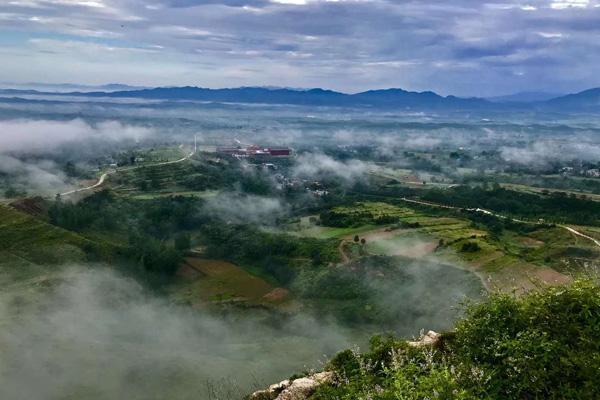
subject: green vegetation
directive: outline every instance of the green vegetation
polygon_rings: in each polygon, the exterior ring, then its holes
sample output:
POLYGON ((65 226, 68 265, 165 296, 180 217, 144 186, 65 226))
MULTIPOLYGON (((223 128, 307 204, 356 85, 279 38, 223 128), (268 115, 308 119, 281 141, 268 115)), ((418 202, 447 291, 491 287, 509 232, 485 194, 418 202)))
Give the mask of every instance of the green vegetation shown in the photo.
POLYGON ((593 201, 555 192, 544 196, 514 191, 498 187, 489 190, 479 186, 472 187, 466 186, 459 186, 446 190, 429 190, 422 193, 421 198, 430 201, 465 208, 485 208, 503 214, 536 220, 542 218, 548 222, 571 223, 585 225, 595 225, 600 224, 600 203, 593 201))
POLYGON ((42 220, 7 206, 0 205, 0 253, 14 257, 31 264, 61 264, 69 262, 103 260, 109 260, 120 252, 121 248, 110 243, 92 240, 78 234, 52 225, 42 220))
POLYGON ((193 258, 186 258, 180 273, 186 278, 181 280, 170 288, 171 296, 177 303, 182 303, 194 306, 202 306, 210 302, 222 302, 243 304, 260 305, 274 304, 285 301, 287 297, 287 291, 281 289, 277 290, 266 281, 249 273, 236 265, 224 261, 193 258))
MULTIPOLYGON (((483 278, 490 287, 512 290, 516 287, 530 288, 532 279, 550 282, 565 282, 570 279, 562 273, 575 273, 594 269, 598 259, 598 253, 591 241, 571 234, 563 228, 552 224, 519 222, 477 212, 461 212, 457 210, 432 207, 389 199, 386 203, 382 201, 374 202, 362 201, 332 208, 327 215, 339 222, 358 220, 371 225, 362 225, 340 228, 332 228, 321 225, 317 227, 303 227, 298 233, 322 235, 332 230, 341 230, 349 241, 354 233, 367 239, 366 254, 402 255, 420 257, 434 253, 438 259, 473 270, 483 278), (397 222, 378 226, 373 224, 376 219, 396 220, 397 222)), ((346 252, 355 256, 356 252, 346 252)))
POLYGON ((408 321, 418 321, 423 324, 435 325, 436 329, 449 327, 456 316, 456 311, 451 307, 465 297, 478 298, 482 289, 478 279, 470 273, 450 266, 432 262, 419 261, 405 257, 370 256, 361 258, 350 263, 318 270, 304 269, 293 283, 292 290, 301 298, 312 304, 322 313, 333 315, 341 322, 352 325, 373 325, 385 330, 406 331, 402 324, 408 321), (452 286, 452 291, 444 290, 452 286))
POLYGON ((354 227, 366 224, 370 224, 381 225, 397 223, 401 217, 405 216, 412 211, 382 202, 375 203, 357 202, 351 206, 337 207, 333 209, 324 211, 319 215, 323 225, 337 227, 354 227))
POLYGON ((466 242, 462 244, 461 249, 462 252, 476 252, 482 249, 481 248, 476 242, 466 242))
POLYGON ((494 294, 484 301, 467 307, 465 317, 458 321, 454 332, 444 334, 435 347, 411 347, 406 342, 390 337, 372 338, 370 352, 360 354, 349 350, 340 353, 329 362, 328 368, 336 372, 338 378, 335 383, 323 385, 310 399, 315 400, 371 398, 375 400, 436 398, 443 399, 593 399, 600 397, 600 387, 596 384, 600 378, 600 342, 597 337, 600 326, 600 288, 591 280, 579 280, 567 286, 539 289, 521 297, 508 294, 494 294))
POLYGON ((337 247, 338 241, 334 239, 325 240, 313 238, 300 238, 290 235, 269 233, 248 225, 232 225, 224 224, 220 221, 215 221, 202 226, 204 242, 207 246, 206 252, 209 257, 225 259, 243 265, 255 267, 255 271, 274 280, 282 285, 290 284, 302 266, 321 267, 338 261, 340 256, 337 247))
POLYGON ((188 238, 182 231, 189 229, 198 221, 193 216, 196 205, 194 198, 174 197, 161 198, 151 201, 136 201, 118 197, 108 190, 103 190, 77 203, 54 202, 48 211, 50 222, 63 228, 78 232, 82 235, 95 238, 101 237, 108 241, 124 243, 123 256, 141 266, 149 273, 172 276, 182 260, 182 254, 190 245, 188 238))

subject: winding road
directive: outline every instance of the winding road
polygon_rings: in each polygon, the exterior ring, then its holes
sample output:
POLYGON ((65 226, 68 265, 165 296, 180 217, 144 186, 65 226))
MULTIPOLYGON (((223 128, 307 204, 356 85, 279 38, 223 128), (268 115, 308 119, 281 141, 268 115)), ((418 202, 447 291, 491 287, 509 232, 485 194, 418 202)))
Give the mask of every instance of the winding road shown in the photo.
POLYGON ((180 159, 171 161, 162 162, 154 164, 147 165, 143 165, 124 168, 118 170, 114 169, 109 171, 102 174, 96 183, 90 186, 85 187, 76 189, 58 194, 62 197, 94 189, 104 184, 108 176, 121 171, 128 171, 133 170, 144 167, 153 167, 157 166, 174 164, 182 162, 187 160, 193 156, 196 152, 196 149, 187 155, 180 159))
MULTIPOLYGON (((538 225, 543 223, 539 222, 526 221, 509 217, 491 212, 491 211, 479 208, 466 208, 467 211, 476 212, 484 214, 493 216, 498 218, 510 220, 514 222, 523 223, 538 224, 538 225)), ((439 204, 430 202, 411 199, 405 198, 407 197, 402 197, 401 200, 406 202, 429 206, 433 207, 457 210, 461 210, 463 208, 458 207, 439 204)), ((597 246, 600 247, 600 241, 592 237, 578 231, 571 227, 564 225, 557 225, 573 234, 591 241, 597 246)))

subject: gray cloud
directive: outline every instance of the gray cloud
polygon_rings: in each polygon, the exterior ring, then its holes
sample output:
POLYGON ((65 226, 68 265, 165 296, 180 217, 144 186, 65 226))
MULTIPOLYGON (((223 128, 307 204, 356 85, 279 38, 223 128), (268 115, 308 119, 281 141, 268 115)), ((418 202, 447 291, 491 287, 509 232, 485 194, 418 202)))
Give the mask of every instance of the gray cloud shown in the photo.
POLYGON ((227 222, 242 223, 251 222, 261 224, 274 222, 276 218, 285 215, 287 211, 287 206, 279 199, 270 197, 251 195, 246 195, 236 192, 226 192, 207 199, 203 209, 212 215, 217 216, 227 222))
POLYGON ((0 46, 3 62, 0 72, 14 80, 40 80, 42 75, 49 81, 78 81, 86 83, 104 83, 114 81, 150 85, 191 84, 207 86, 267 85, 276 83, 288 86, 325 86, 348 91, 377 87, 403 87, 415 90, 431 90, 462 95, 489 95, 520 90, 576 90, 598 85, 595 68, 600 60, 598 38, 599 1, 509 0, 501 3, 460 0, 449 2, 430 0, 420 2, 383 0, 364 1, 278 0, 97 0, 93 1, 57 0, 15 0, 0 6, 0 26, 9 32, 0 46), (80 68, 69 68, 75 61, 80 68))
POLYGON ((348 183, 352 183, 357 180, 365 178, 370 169, 376 168, 371 163, 367 163, 356 159, 345 161, 339 161, 329 156, 318 153, 305 153, 298 157, 292 171, 294 176, 312 179, 317 179, 325 177, 336 177, 341 179, 348 183))
POLYGON ((92 126, 83 120, 77 119, 66 121, 17 119, 0 121, 0 154, 10 152, 24 152, 29 154, 48 153, 66 144, 82 143, 94 139, 108 142, 129 139, 141 139, 151 134, 152 130, 144 127, 125 125, 117 121, 105 121, 92 126))
POLYGON ((583 138, 579 138, 579 142, 568 143, 556 141, 536 141, 525 147, 513 147, 505 146, 500 149, 502 158, 507 161, 530 166, 546 166, 552 162, 580 160, 585 161, 597 162, 600 154, 600 146, 593 142, 588 142, 583 138))
POLYGON ((0 154, 0 176, 5 175, 10 177, 10 186, 14 189, 29 191, 37 194, 52 195, 62 192, 72 188, 66 176, 56 163, 50 160, 32 160, 24 161, 14 157, 0 154))

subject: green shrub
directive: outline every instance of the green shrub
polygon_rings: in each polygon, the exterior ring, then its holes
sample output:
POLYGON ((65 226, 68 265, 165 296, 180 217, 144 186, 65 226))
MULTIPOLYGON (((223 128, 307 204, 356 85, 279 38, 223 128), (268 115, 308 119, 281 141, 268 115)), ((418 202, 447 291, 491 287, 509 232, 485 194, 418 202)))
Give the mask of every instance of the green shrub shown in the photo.
POLYGON ((520 297, 506 294, 493 294, 486 301, 468 306, 465 315, 456 325, 455 333, 442 335, 442 344, 434 348, 428 347, 415 348, 390 337, 377 337, 372 340, 369 352, 364 354, 345 351, 333 358, 328 367, 338 375, 336 382, 321 386, 313 396, 312 400, 355 399, 392 400, 407 399, 600 399, 600 339, 600 289, 593 281, 584 279, 565 286, 540 289, 520 297))
POLYGON ((465 242, 461 247, 460 251, 463 252, 476 252, 480 250, 481 250, 481 248, 478 243, 474 242, 465 242))

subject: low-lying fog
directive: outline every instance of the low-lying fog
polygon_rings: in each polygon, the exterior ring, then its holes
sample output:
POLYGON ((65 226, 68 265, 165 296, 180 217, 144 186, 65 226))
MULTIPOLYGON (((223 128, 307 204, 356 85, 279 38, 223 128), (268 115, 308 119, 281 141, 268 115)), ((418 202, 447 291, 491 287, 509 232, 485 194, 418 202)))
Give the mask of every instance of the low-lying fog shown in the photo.
POLYGON ((323 355, 351 345, 350 334, 338 326, 320 323, 305 315, 296 316, 277 323, 255 317, 220 318, 201 311, 172 305, 147 293, 135 282, 104 268, 88 269, 73 267, 62 276, 57 286, 32 301, 22 293, 4 294, 0 302, 0 346, 2 353, 0 360, 0 398, 7 399, 178 399, 239 398, 255 386, 268 384, 308 365, 317 366, 323 355))
MULTIPOLYGON (((204 311, 170 304, 167 300, 149 293, 133 280, 102 266, 72 266, 48 281, 39 280, 26 290, 22 287, 4 292, 0 297, 0 399, 219 399, 226 400, 240 398, 254 389, 286 378, 293 373, 322 366, 319 362, 339 350, 365 344, 374 330, 343 327, 322 317, 318 320, 305 311, 284 316, 277 316, 253 309, 224 317, 204 311)), ((437 329, 447 327, 452 319, 454 303, 477 288, 455 286, 439 297, 425 286, 437 285, 428 281, 424 273, 402 287, 384 287, 380 301, 391 309, 402 309, 397 324, 405 332, 412 332, 417 336, 420 329, 437 329), (429 316, 418 314, 430 309, 429 316), (414 318, 412 308, 419 310, 414 318)))

